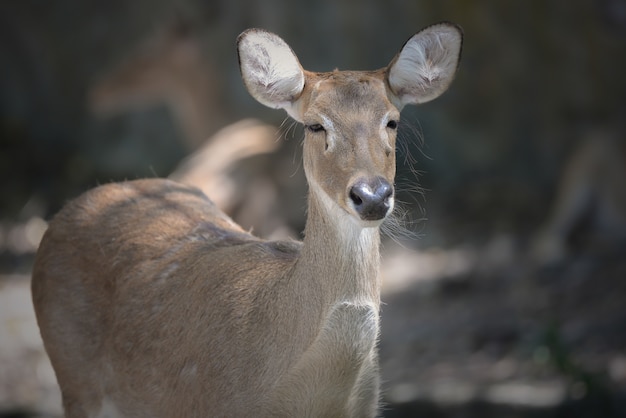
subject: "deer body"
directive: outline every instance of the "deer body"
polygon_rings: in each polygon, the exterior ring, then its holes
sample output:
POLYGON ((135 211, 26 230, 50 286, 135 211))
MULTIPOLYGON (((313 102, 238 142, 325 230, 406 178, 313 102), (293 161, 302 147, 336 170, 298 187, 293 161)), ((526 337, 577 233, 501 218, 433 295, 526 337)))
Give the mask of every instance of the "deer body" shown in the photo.
POLYGON ((152 179, 101 186, 70 202, 52 221, 39 249, 33 272, 33 300, 44 343, 56 373, 67 417, 207 417, 237 416, 308 417, 373 417, 377 412, 379 385, 376 346, 380 298, 379 255, 379 225, 393 208, 393 180, 395 173, 395 134, 401 106, 431 99, 445 90, 455 73, 462 39, 458 28, 444 23, 427 29, 410 39, 408 45, 420 49, 422 57, 415 58, 413 48, 405 47, 388 68, 374 72, 311 73, 302 69, 290 48, 278 36, 259 30, 244 31, 238 42, 242 76, 251 94, 263 104, 286 109, 290 115, 307 126, 302 157, 309 186, 308 213, 304 242, 261 240, 241 229, 198 190, 169 180, 152 179), (438 74, 413 68, 421 61, 441 67, 438 74))

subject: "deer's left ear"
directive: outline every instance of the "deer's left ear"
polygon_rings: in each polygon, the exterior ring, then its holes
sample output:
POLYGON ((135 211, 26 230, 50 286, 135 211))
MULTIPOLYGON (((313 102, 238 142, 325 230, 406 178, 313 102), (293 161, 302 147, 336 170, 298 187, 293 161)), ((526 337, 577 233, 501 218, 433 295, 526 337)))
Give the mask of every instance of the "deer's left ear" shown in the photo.
POLYGON ((387 69, 387 76, 392 95, 392 100, 400 109, 407 104, 417 104, 426 102, 436 98, 446 90, 454 78, 459 63, 463 36, 461 28, 453 24, 447 23, 440 23, 426 28, 410 38, 389 65, 387 69))

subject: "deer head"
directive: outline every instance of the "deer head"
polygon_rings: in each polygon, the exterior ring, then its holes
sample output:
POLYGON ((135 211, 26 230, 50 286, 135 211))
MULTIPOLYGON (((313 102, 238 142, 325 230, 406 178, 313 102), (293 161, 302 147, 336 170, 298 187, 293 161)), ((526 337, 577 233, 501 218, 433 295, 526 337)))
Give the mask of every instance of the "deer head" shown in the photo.
POLYGON ((410 38, 388 66, 376 71, 338 71, 319 73, 304 70, 290 47, 278 35, 254 28, 241 34, 238 40, 239 61, 244 82, 251 95, 261 103, 270 107, 285 109, 290 116, 305 126, 304 150, 303 155, 305 171, 311 194, 324 203, 328 210, 348 217, 362 226, 378 226, 394 207, 395 144, 401 109, 406 105, 424 103, 437 97, 445 91, 453 79, 459 62, 462 40, 461 28, 445 23, 428 27, 410 38))

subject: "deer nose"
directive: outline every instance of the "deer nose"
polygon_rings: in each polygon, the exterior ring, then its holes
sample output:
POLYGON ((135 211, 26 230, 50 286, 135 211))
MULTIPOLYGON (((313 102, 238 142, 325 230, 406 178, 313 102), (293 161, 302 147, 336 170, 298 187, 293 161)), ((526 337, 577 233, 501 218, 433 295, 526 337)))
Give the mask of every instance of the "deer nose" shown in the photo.
POLYGON ((359 179, 350 189, 349 196, 357 212, 362 220, 371 221, 381 220, 387 215, 392 205, 393 188, 388 181, 381 177, 377 177, 370 180, 364 179, 359 179))

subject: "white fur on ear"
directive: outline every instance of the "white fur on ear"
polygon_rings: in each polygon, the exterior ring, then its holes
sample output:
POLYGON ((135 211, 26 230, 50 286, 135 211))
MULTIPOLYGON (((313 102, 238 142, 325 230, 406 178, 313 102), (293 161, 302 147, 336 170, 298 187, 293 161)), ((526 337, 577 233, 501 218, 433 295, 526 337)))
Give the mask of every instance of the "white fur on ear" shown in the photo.
POLYGON ((417 104, 426 102, 436 98, 444 92, 453 80, 459 62, 462 44, 462 31, 458 26, 447 23, 441 23, 429 27, 417 33, 407 41, 400 52, 392 61, 388 68, 388 81, 396 100, 393 100, 400 108, 407 104, 417 104))
POLYGON ((269 107, 285 109, 292 117, 299 119, 294 115, 293 102, 299 97, 303 90, 305 82, 304 72, 296 56, 287 43, 275 34, 259 29, 248 29, 240 35, 237 42, 240 68, 243 80, 250 94, 261 103, 269 107))

